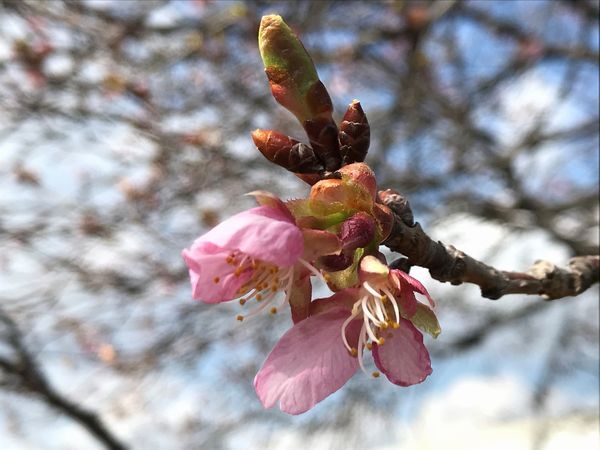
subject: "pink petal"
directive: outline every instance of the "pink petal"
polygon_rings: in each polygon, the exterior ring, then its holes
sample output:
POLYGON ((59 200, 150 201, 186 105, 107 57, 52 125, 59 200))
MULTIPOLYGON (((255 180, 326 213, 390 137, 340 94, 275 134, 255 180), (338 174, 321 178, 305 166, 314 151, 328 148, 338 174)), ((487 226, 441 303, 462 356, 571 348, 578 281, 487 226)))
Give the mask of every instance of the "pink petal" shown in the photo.
POLYGON ((417 312, 418 304, 419 303, 416 299, 414 293, 410 291, 403 290, 400 294, 399 298, 396 300, 399 300, 399 305, 403 315, 409 318, 413 317, 416 312, 417 312))
POLYGON ((254 258, 283 267, 291 267, 301 255, 303 250, 303 240, 301 231, 286 214, 276 208, 265 206, 260 206, 237 214, 224 221, 195 241, 192 247, 205 243, 209 243, 219 248, 232 251, 237 250, 254 258))
POLYGON ((316 299, 310 303, 310 314, 313 315, 320 314, 333 309, 343 308, 351 312, 354 303, 359 300, 360 288, 347 288, 335 293, 329 297, 316 299))
POLYGON ((383 345, 373 344, 372 352, 375 364, 392 383, 402 386, 408 386, 421 383, 432 371, 429 354, 423 343, 423 336, 409 321, 402 319, 398 329, 389 328, 384 335, 385 341, 383 345))
POLYGON ((235 267, 225 262, 229 252, 220 250, 216 253, 208 253, 209 249, 203 249, 207 246, 199 245, 189 250, 183 250, 182 255, 189 269, 193 298, 208 303, 217 303, 231 300, 239 296, 237 293, 239 288, 251 277, 251 271, 242 272, 239 277, 234 275, 235 267), (215 279, 219 279, 216 284, 215 279))
MULTIPOLYGON (((300 322, 283 335, 269 355, 254 380, 255 390, 264 408, 270 408, 278 402, 282 411, 291 414, 301 414, 343 386, 352 376, 358 368, 358 361, 347 352, 341 337, 341 326, 351 313, 344 309, 337 309, 310 317, 300 322)), ((347 335, 351 345, 356 346, 361 325, 360 321, 354 321, 347 327, 347 335)))
POLYGON ((394 270, 393 272, 410 285, 413 291, 417 292, 425 296, 428 300, 431 306, 431 308, 435 308, 436 305, 435 302, 430 295, 427 290, 422 284, 421 282, 400 270, 394 270))
POLYGON ((267 191, 257 190, 245 194, 249 196, 254 196, 256 200, 259 205, 264 206, 268 206, 272 208, 277 209, 286 217, 287 217, 289 221, 294 222, 294 218, 284 202, 275 195, 267 191))

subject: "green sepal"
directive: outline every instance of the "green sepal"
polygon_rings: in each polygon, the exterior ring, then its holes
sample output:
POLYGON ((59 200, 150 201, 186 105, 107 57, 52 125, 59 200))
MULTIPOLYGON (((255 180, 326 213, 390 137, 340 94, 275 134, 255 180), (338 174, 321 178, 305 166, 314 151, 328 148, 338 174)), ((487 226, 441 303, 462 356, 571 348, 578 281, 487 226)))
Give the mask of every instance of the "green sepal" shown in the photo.
POLYGON ((434 312, 427 306, 421 303, 417 303, 417 308, 415 313, 412 317, 408 318, 413 324, 417 328, 422 331, 429 334, 435 339, 441 332, 441 328, 437 318, 434 312))
POLYGON ((364 253, 364 248, 359 248, 355 250, 352 265, 343 270, 334 272, 327 272, 324 276, 330 289, 335 292, 358 285, 359 281, 358 274, 358 266, 364 253))

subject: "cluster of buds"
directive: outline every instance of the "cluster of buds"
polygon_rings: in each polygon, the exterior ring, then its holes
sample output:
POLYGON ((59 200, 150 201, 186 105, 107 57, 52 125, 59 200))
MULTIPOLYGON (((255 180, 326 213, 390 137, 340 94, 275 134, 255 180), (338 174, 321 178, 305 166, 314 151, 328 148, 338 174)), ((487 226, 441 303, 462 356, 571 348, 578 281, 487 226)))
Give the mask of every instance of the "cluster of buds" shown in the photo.
POLYGON ((298 175, 310 184, 314 184, 317 180, 334 172, 344 165, 364 161, 369 147, 370 137, 370 129, 365 113, 356 99, 350 104, 342 120, 339 129, 332 117, 333 107, 331 99, 325 87, 318 77, 314 64, 301 42, 279 15, 263 16, 259 31, 259 48, 273 96, 283 106, 296 116, 306 133, 311 146, 302 143, 276 131, 268 130, 255 130, 252 135, 255 145, 268 160, 298 175))
POLYGON ((274 131, 257 130, 252 134, 257 147, 269 160, 296 174, 312 185, 307 198, 284 201, 265 191, 252 192, 259 206, 237 214, 219 224, 182 252, 189 270, 194 298, 209 304, 237 300, 249 312, 236 316, 239 321, 265 310, 273 314, 289 306, 293 325, 283 336, 267 358, 254 381, 256 393, 266 408, 279 404, 282 411, 292 414, 303 413, 340 388, 359 368, 368 373, 364 360, 365 352, 370 351, 377 370, 369 374, 377 378, 382 372, 394 385, 407 386, 422 382, 431 372, 430 357, 424 345, 422 331, 437 337, 441 329, 433 311, 434 303, 423 285, 403 271, 389 268, 379 248, 391 231, 393 216, 387 207, 378 202, 376 179, 371 169, 363 162, 369 146, 369 125, 358 101, 351 102, 339 129, 333 121, 331 101, 304 47, 279 16, 265 16, 261 22, 259 44, 274 97, 300 120, 308 136, 310 146, 274 131), (312 299, 312 277, 322 280, 333 293, 329 298, 312 299), (427 303, 420 302, 414 293, 421 294, 427 303))

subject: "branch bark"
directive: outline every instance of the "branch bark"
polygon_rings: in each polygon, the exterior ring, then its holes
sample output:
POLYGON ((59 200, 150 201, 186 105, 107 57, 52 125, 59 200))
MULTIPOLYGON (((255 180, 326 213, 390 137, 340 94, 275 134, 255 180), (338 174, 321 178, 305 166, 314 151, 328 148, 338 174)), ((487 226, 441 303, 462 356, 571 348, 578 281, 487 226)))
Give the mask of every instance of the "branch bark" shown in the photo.
POLYGON ((451 245, 432 240, 414 220, 409 201, 396 191, 389 189, 379 192, 379 200, 393 211, 394 223, 390 235, 384 243, 390 249, 406 256, 410 264, 427 268, 434 279, 456 285, 464 283, 471 283, 479 286, 483 297, 496 300, 505 295, 515 294, 541 295, 545 300, 550 300, 579 295, 600 280, 600 257, 596 255, 580 256, 571 259, 565 269, 546 261, 538 261, 525 272, 502 271, 477 260, 451 245))

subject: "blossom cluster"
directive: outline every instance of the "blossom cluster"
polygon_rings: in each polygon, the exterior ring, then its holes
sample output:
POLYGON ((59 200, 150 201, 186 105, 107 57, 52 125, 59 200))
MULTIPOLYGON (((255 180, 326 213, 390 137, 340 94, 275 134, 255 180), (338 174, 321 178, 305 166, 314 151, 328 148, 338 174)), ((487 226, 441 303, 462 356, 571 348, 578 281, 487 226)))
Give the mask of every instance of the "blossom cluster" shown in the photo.
POLYGON ((294 325, 281 338, 267 358, 254 381, 256 393, 266 408, 278 403, 282 411, 293 414, 302 413, 341 387, 359 368, 366 372, 363 358, 369 350, 379 371, 371 373, 376 377, 382 372, 394 385, 407 386, 422 382, 431 372, 430 358, 424 345, 421 331, 437 336, 440 328, 433 312, 434 303, 423 285, 404 271, 389 268, 378 248, 390 230, 390 214, 386 207, 376 202, 375 180, 371 170, 365 163, 353 163, 338 170, 342 178, 321 180, 312 186, 309 197, 285 202, 266 192, 253 192, 259 206, 230 217, 196 240, 182 255, 189 269, 194 298, 209 304, 238 300, 240 304, 253 303, 255 308, 246 315, 238 315, 238 321, 264 310, 274 313, 288 304, 294 325), (312 278, 321 278, 333 292, 333 296, 312 300, 312 278), (428 300, 427 304, 418 301, 414 293, 421 294, 428 300))
POLYGON ((234 215, 197 239, 182 255, 189 269, 194 299, 208 303, 218 303, 236 300, 251 311, 236 318, 241 321, 266 310, 273 314, 289 305, 293 325, 280 339, 255 377, 254 386, 259 399, 267 409, 279 403, 280 410, 292 414, 303 413, 343 386, 359 368, 368 374, 364 361, 365 355, 369 351, 378 370, 371 373, 373 377, 385 376, 395 385, 408 386, 422 382, 432 372, 429 354, 423 343, 422 331, 437 337, 441 329, 434 313, 434 303, 424 286, 404 271, 389 268, 379 248, 391 232, 393 216, 388 208, 379 202, 376 180, 373 172, 364 162, 369 146, 370 131, 368 122, 358 100, 350 104, 338 128, 332 117, 332 103, 304 47, 279 15, 263 16, 259 32, 259 47, 274 98, 297 117, 306 132, 310 146, 272 130, 257 130, 251 134, 255 145, 268 160, 286 169, 312 186, 307 198, 284 201, 265 191, 252 192, 259 206, 234 215), (312 278, 321 279, 333 293, 327 298, 312 299, 312 278), (426 301, 418 301, 417 293, 426 301))

